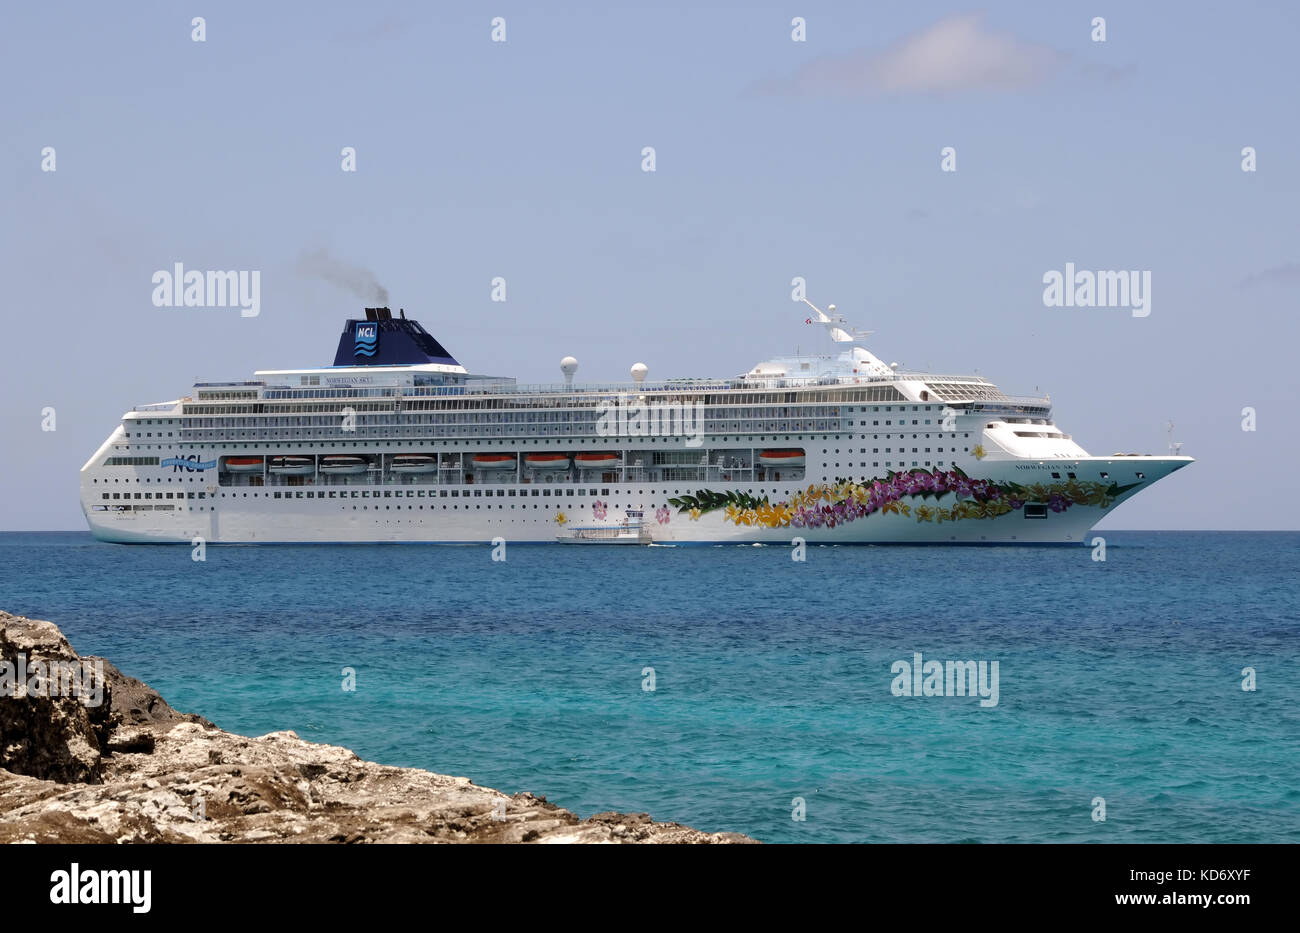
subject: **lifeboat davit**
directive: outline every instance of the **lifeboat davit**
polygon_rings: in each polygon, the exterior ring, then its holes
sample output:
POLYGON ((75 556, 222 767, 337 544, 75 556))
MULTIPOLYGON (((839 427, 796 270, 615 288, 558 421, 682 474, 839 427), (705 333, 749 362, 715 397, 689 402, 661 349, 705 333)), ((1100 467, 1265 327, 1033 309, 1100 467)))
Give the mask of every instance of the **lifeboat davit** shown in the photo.
POLYGON ((231 473, 261 473, 263 468, 263 457, 227 457, 224 462, 225 471, 231 473))
POLYGON ((510 470, 515 469, 517 461, 517 454, 495 453, 481 453, 473 455, 472 462, 474 469, 491 471, 510 470))
POLYGON ((759 463, 764 466, 773 467, 784 467, 788 468, 801 467, 805 466, 805 452, 801 449, 793 450, 765 450, 760 452, 759 463))
POLYGON ((398 454, 393 456, 391 463, 391 470, 396 473, 410 474, 435 472, 437 468, 437 459, 435 455, 423 454, 398 454))
POLYGON ((590 452, 586 453, 578 453, 575 457, 575 462, 578 467, 585 470, 602 469, 608 469, 620 466, 622 461, 620 454, 610 452, 590 452))
POLYGON ((321 459, 320 469, 322 473, 335 475, 364 473, 368 467, 368 461, 363 457, 352 455, 328 455, 321 459))
POLYGON ((271 458, 269 466, 270 472, 285 475, 308 475, 315 471, 314 457, 306 456, 279 456, 271 458))
POLYGON ((525 465, 531 469, 540 470, 558 470, 567 469, 569 465, 569 458, 568 454, 550 453, 530 453, 525 456, 525 465))

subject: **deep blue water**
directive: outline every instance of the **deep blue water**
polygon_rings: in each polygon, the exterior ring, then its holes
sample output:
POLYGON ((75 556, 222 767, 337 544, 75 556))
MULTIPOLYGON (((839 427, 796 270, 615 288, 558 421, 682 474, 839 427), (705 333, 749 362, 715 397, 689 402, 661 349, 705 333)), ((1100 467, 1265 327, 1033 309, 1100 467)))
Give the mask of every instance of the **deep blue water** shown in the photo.
POLYGON ((81 654, 101 654, 159 690, 171 704, 246 735, 291 728, 307 739, 349 746, 367 759, 461 775, 508 792, 530 790, 585 816, 603 810, 642 811, 704 829, 741 831, 766 841, 983 841, 1300 842, 1300 624, 1297 620, 1300 533, 1110 533, 1104 564, 1086 548, 813 547, 802 564, 778 547, 588 548, 515 545, 504 562, 492 562, 489 546, 212 546, 199 564, 188 547, 99 545, 86 534, 0 534, 0 609, 57 622, 81 654), (999 704, 987 709, 970 697, 895 697, 890 665, 919 651, 927 658, 999 661, 999 704), (357 670, 356 692, 340 689, 345 665, 357 670), (1257 670, 1258 690, 1242 691, 1243 667, 1257 670), (806 822, 791 820, 794 797, 806 799, 806 822), (655 668, 655 691, 641 689, 646 666, 655 668), (1097 796, 1105 798, 1106 821, 1091 818, 1097 796))

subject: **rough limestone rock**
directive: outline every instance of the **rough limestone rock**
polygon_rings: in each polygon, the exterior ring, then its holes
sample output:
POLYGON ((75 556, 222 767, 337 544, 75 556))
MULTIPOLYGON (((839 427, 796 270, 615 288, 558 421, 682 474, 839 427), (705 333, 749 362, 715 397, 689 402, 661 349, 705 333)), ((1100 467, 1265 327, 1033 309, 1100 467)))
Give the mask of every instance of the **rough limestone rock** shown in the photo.
POLYGON ((111 685, 111 713, 118 725, 133 726, 149 725, 165 731, 180 722, 195 722, 208 727, 215 728, 214 724, 195 714, 177 712, 153 689, 139 680, 124 674, 106 659, 94 656, 86 656, 85 660, 102 666, 106 679, 111 685))
MULTIPOLYGON (((648 843, 753 843, 740 834, 702 832, 673 823, 654 822, 647 814, 600 813, 585 820, 527 792, 511 796, 472 784, 468 779, 366 762, 345 748, 306 742, 286 730, 251 739, 226 732, 200 717, 175 711, 156 692, 105 663, 105 701, 99 709, 73 708, 51 700, 0 698, 0 843, 248 842, 363 843, 429 842, 648 843)), ((69 660, 77 655, 54 625, 0 613, 0 649, 6 658, 18 651, 64 652, 69 660)))
MULTIPOLYGON (((13 773, 62 782, 98 782, 102 774, 101 746, 114 726, 108 689, 105 685, 105 702, 89 708, 73 696, 17 696, 27 685, 6 684, 0 671, 0 767, 13 773)), ((49 622, 33 620, 0 612, 0 665, 7 661, 14 677, 20 664, 28 670, 55 662, 81 662, 57 626, 49 622)))

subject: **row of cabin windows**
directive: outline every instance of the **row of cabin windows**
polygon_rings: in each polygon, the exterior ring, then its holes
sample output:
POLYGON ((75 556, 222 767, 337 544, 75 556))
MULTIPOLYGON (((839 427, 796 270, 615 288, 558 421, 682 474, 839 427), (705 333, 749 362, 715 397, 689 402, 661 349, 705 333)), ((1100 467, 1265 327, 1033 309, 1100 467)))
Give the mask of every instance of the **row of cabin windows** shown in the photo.
MULTIPOLYGON (((339 452, 347 448, 393 447, 406 448, 412 443, 408 440, 370 441, 319 441, 303 440, 298 446, 303 449, 328 448, 339 452)), ((494 446, 511 447, 534 444, 547 448, 570 442, 555 440, 501 440, 490 438, 473 440, 447 440, 440 443, 479 449, 494 446)), ((722 436, 711 442, 716 445, 730 442, 750 444, 785 441, 827 440, 829 435, 821 434, 805 438, 802 434, 789 435, 774 434, 722 436)), ((280 445, 267 442, 234 444, 222 443, 193 443, 185 445, 186 450, 257 450, 263 447, 272 448, 280 445)), ((671 442, 680 438, 646 436, 637 438, 637 442, 671 442)), ((840 440, 842 434, 836 433, 829 439, 840 440)), ((150 445, 135 445, 141 449, 150 449, 150 445)), ((164 445, 152 445, 156 449, 164 449, 164 445)), ((850 439, 856 435, 848 434, 844 439, 850 439)), ((433 454, 440 451, 426 451, 433 454)))
POLYGON ((142 493, 103 493, 101 498, 105 500, 130 499, 188 499, 206 499, 206 492, 191 492, 161 493, 163 492, 153 493, 148 492, 142 493))
MULTIPOLYGON (((460 498, 462 493, 457 490, 298 490, 267 492, 267 497, 280 498, 425 498, 460 498)), ((102 493, 101 499, 206 499, 206 492, 187 492, 102 493)), ((463 497, 513 497, 528 498, 530 490, 489 490, 464 490, 463 497)), ((582 496, 609 496, 611 491, 607 488, 600 489, 593 488, 553 492, 556 498, 574 498, 582 496)), ((541 496, 550 497, 553 491, 533 489, 531 493, 533 497, 541 496)), ((248 492, 240 493, 230 492, 229 497, 248 496, 248 492)), ((766 494, 766 489, 759 489, 758 494, 766 494)), ((254 491, 254 497, 260 497, 262 493, 254 491)), ((674 494, 681 494, 685 490, 677 489, 674 494)), ((775 494, 782 491, 775 488, 771 491, 775 494)), ((656 490, 649 490, 650 495, 656 495, 656 490)), ((220 496, 224 498, 229 494, 222 492, 220 496)), ((756 491, 751 488, 748 493, 752 494, 756 491)))
MULTIPOLYGON (((1027 519, 1046 519, 1048 516, 1047 505, 1039 503, 1026 503, 1023 507, 1023 516, 1027 519)), ((504 504, 497 504, 497 509, 505 509, 504 504)), ((404 506, 409 510, 418 507, 411 505, 404 506)), ((453 504, 450 508, 457 509, 461 507, 457 504, 453 504)), ((532 504, 532 509, 539 509, 539 504, 532 504)), ((296 497, 302 498, 304 493, 298 492, 296 497)), ((440 507, 444 510, 448 509, 448 505, 444 504, 440 507)), ((610 508, 619 509, 619 504, 615 504, 610 508)), ((652 503, 648 508, 657 508, 656 504, 652 503)), ((513 509, 517 508, 516 504, 511 504, 509 508, 513 509)), ((424 510, 424 504, 418 506, 419 510, 424 510)), ((481 509, 483 505, 475 505, 475 509, 481 509)), ((392 505, 385 505, 385 509, 391 509, 392 505)), ((312 493, 308 492, 306 497, 311 498, 312 493)), ((275 493, 276 498, 280 498, 280 493, 275 493)), ((529 505, 525 504, 521 507, 526 509, 529 505)), ((169 505, 164 507, 171 510, 172 506, 169 505)), ((400 510, 403 506, 398 505, 395 507, 400 510)), ((322 492, 320 498, 324 498, 325 494, 322 492)), ((330 492, 330 497, 333 498, 334 494, 330 492)), ((362 506, 363 509, 367 509, 369 506, 362 506)), ((139 498, 140 494, 136 494, 135 498, 139 498)), ((491 509, 491 504, 488 504, 487 508, 491 509)), ((469 509, 468 503, 464 508, 469 509)), ((112 498, 119 498, 116 494, 112 498)), ((165 506, 158 506, 159 510, 165 506)), ((190 494, 190 498, 193 498, 193 494, 190 494)), ((285 493, 287 498, 289 493, 285 493)), ((104 498, 109 498, 106 494, 104 498)), ((351 508, 356 509, 355 505, 351 508)), ((200 498, 203 496, 200 493, 200 498)), ((379 507, 376 504, 376 509, 379 507)), ((430 506, 431 509, 435 507, 430 506)))

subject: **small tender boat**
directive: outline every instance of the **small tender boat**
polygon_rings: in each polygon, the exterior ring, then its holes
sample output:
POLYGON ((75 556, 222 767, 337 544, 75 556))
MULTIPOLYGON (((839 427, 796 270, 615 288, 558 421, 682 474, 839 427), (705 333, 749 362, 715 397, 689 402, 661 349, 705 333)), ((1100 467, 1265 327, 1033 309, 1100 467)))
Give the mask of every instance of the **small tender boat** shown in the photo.
POLYGON ((263 457, 226 457, 224 463, 224 470, 229 473, 261 473, 263 468, 263 457))
POLYGON ((592 544, 649 545, 653 543, 650 527, 642 522, 642 515, 641 511, 627 510, 625 519, 618 525, 606 526, 576 527, 568 529, 557 536, 557 543, 578 544, 592 544))
POLYGON ((315 472, 315 465, 314 458, 307 456, 278 456, 271 458, 269 466, 270 472, 283 475, 307 475, 315 472))
POLYGON ((391 463, 391 469, 393 473, 413 474, 435 472, 437 468, 437 460, 436 455, 424 454, 398 454, 393 456, 391 463))
POLYGON ((574 459, 577 466, 581 469, 607 469, 620 466, 622 461, 621 457, 618 453, 610 452, 585 452, 576 454, 574 459))
POLYGON ((793 468, 794 467, 803 467, 805 463, 805 452, 801 449, 782 449, 778 450, 765 450, 760 452, 759 459, 760 464, 764 466, 793 468))
POLYGON ((351 455, 327 455, 321 459, 320 470, 323 474, 340 475, 357 474, 364 473, 368 467, 368 461, 363 457, 351 455))
POLYGON ((540 470, 558 470, 567 469, 569 465, 569 458, 567 454, 551 453, 530 453, 525 456, 525 465, 531 469, 540 470))
POLYGON ((516 469, 517 455, 501 453, 481 453, 473 455, 472 462, 474 469, 491 471, 510 470, 516 469))

